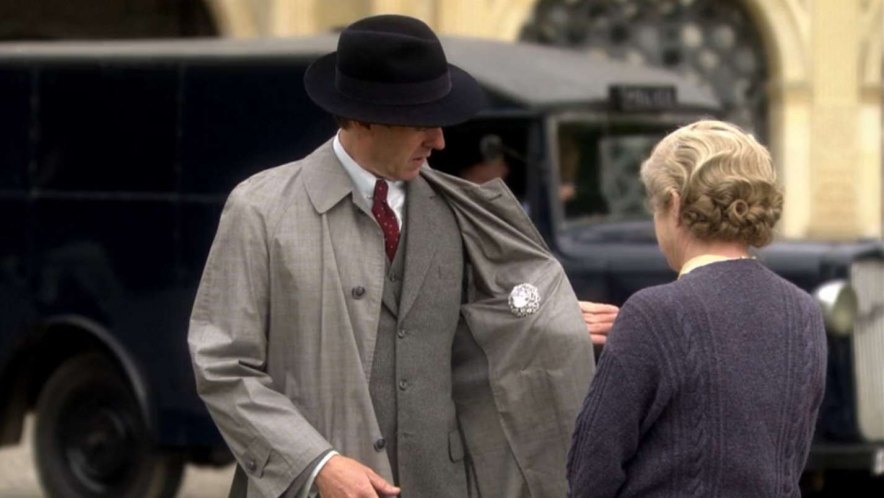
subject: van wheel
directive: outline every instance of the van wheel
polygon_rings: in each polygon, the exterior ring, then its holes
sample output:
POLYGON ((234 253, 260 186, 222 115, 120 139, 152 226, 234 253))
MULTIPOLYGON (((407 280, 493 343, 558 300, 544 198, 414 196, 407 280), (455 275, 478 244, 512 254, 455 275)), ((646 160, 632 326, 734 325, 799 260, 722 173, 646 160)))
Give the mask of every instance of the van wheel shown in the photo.
POLYGON ((134 395, 119 370, 100 354, 89 354, 68 359, 51 376, 39 395, 34 436, 35 463, 43 489, 49 498, 101 498, 105 497, 160 498, 173 497, 182 479, 183 460, 157 451, 152 447, 146 424, 134 395))

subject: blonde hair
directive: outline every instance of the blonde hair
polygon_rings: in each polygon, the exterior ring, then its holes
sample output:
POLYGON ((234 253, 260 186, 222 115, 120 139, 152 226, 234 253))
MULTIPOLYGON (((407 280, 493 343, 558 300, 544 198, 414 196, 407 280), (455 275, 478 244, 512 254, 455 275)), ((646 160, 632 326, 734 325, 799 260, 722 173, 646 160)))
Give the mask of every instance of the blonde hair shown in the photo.
POLYGON ((641 178, 654 209, 668 208, 675 192, 680 196, 680 220, 699 240, 739 241, 758 248, 767 244, 773 239, 773 229, 782 212, 783 197, 768 150, 747 133, 735 125, 721 121, 703 120, 685 126, 671 133, 658 143, 641 168, 641 178))

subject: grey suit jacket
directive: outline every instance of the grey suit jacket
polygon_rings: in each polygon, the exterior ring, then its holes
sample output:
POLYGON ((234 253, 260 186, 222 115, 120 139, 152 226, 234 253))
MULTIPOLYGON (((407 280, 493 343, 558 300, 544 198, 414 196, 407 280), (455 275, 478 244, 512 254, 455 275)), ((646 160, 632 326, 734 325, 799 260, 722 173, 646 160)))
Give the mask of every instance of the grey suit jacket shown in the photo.
MULTIPOLYGON (((346 201, 353 187, 327 143, 304 160, 259 173, 235 188, 226 204, 193 310, 189 340, 198 389, 237 460, 249 476, 248 496, 279 497, 316 457, 333 448, 368 465, 390 481, 392 475, 386 455, 371 446, 380 436, 368 389, 384 276, 382 233, 346 201), (365 297, 354 302, 350 291, 363 286, 365 297), (360 251, 364 257, 348 258, 345 251, 360 251)), ((573 420, 586 391, 593 366, 591 348, 575 299, 560 268, 504 186, 503 197, 428 171, 417 182, 429 193, 440 191, 457 218, 475 274, 472 302, 460 309, 443 306, 434 318, 423 317, 421 327, 440 326, 454 334, 459 310, 469 327, 461 327, 454 348, 453 395, 458 404, 457 413, 483 496, 565 496, 564 465, 573 420), (505 303, 513 279, 536 282, 546 297, 539 313, 519 320, 509 314, 505 303), (482 233, 489 221, 495 230, 482 233), (505 238, 505 244, 488 236, 505 238), (524 262, 534 269, 520 269, 524 262)), ((416 302, 431 303, 433 294, 460 286, 460 272, 445 270, 446 255, 431 254, 423 263, 413 264, 403 284, 400 317, 416 302), (429 273, 435 285, 424 288, 429 273)), ((448 435, 442 448, 456 465, 459 437, 448 435)), ((423 232, 406 235, 433 245, 433 223, 423 232)), ((457 435, 455 421, 443 422, 440 431, 457 435)))

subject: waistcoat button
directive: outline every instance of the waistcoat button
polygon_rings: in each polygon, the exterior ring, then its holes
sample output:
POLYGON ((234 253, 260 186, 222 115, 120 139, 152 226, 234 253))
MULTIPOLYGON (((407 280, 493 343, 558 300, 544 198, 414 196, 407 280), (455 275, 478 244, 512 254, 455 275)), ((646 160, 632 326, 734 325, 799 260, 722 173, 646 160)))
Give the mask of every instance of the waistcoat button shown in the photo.
POLYGON ((386 443, 384 438, 378 438, 373 444, 373 448, 378 452, 382 451, 385 447, 386 443))

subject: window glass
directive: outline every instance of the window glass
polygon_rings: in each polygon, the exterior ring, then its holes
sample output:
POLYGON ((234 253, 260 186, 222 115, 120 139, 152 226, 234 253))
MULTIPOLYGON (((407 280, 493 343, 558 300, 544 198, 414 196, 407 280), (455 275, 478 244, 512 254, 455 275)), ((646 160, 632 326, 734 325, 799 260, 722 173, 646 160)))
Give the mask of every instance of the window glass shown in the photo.
POLYGON ((647 158, 653 147, 663 136, 662 131, 646 131, 606 129, 586 123, 573 122, 561 124, 558 129, 560 184, 558 188, 559 200, 562 204, 566 223, 571 224, 606 220, 611 221, 644 219, 651 217, 644 203, 645 193, 639 175, 641 163, 647 158))
POLYGON ((183 190, 192 193, 228 193, 235 185, 255 172, 301 158, 332 136, 336 128, 332 118, 312 103, 304 91, 303 76, 307 64, 289 60, 269 61, 254 60, 240 63, 204 63, 187 67, 183 93, 183 127, 182 142, 183 190))
POLYGON ((176 103, 177 77, 175 66, 151 66, 140 63, 138 67, 105 62, 92 65, 83 63, 55 65, 43 68, 40 72, 38 161, 35 182, 41 189, 75 191, 132 191, 141 192, 174 191, 176 159, 176 103))
POLYGON ((526 158, 530 121, 516 118, 495 120, 477 120, 445 129, 445 148, 440 151, 434 151, 428 161, 432 167, 480 184, 496 178, 502 178, 518 199, 525 201, 527 193, 527 173, 526 158))
POLYGON ((18 190, 24 188, 29 154, 30 98, 30 89, 29 66, 16 67, 0 69, 0 118, 0 191, 18 190))

